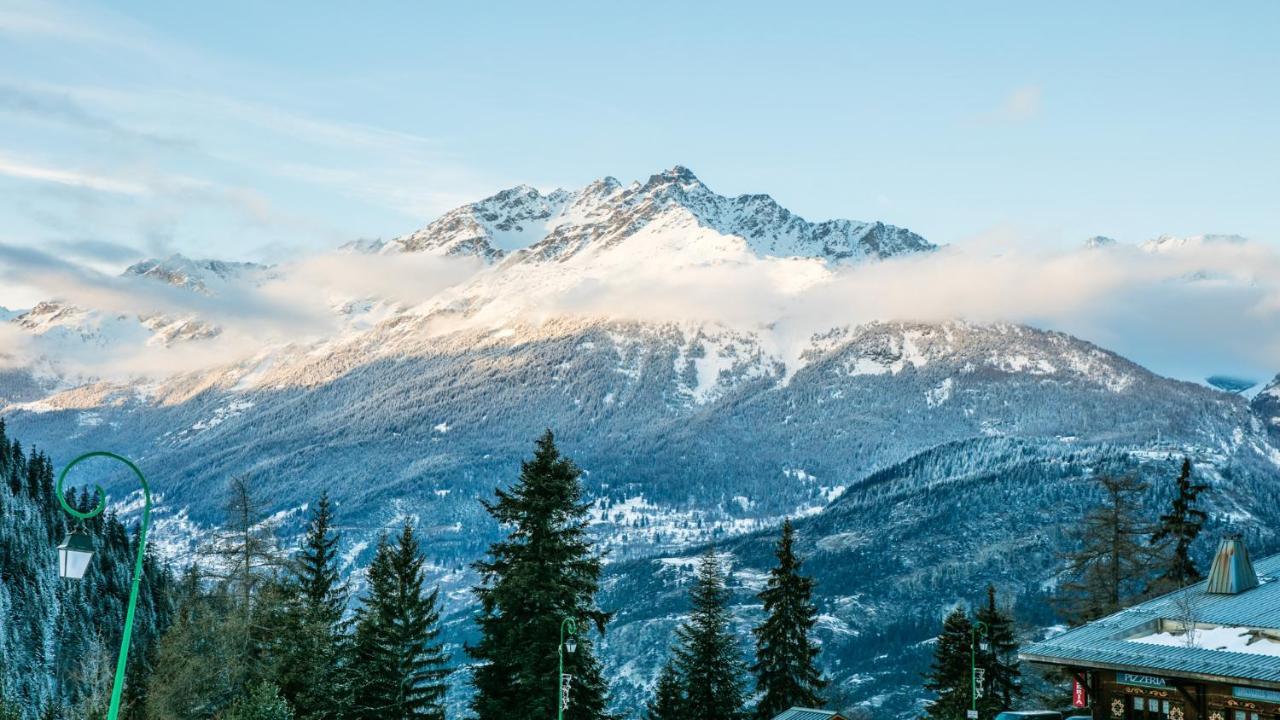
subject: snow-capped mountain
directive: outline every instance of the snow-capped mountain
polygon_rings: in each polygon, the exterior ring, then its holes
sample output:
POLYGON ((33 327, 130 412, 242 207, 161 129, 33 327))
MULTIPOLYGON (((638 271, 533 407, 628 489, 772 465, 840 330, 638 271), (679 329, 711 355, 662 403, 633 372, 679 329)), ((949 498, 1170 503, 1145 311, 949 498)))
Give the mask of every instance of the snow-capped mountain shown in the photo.
POLYGON ((155 307, 173 306, 163 296, 148 298, 148 290, 188 292, 207 298, 233 297, 244 290, 275 277, 272 267, 252 263, 231 263, 214 260, 193 260, 177 253, 163 260, 150 260, 130 266, 114 279, 113 289, 121 294, 136 293, 142 300, 136 308, 126 311, 82 307, 60 300, 43 301, 28 310, 0 319, 14 324, 32 336, 44 372, 68 376, 53 385, 64 387, 95 378, 65 369, 66 361, 88 355, 97 357, 132 354, 148 347, 166 348, 219 336, 221 330, 216 323, 202 316, 196 305, 166 312, 155 307))
MULTIPOLYGON (((14 431, 63 460, 84 449, 109 448, 133 457, 150 471, 161 505, 154 537, 175 547, 219 516, 227 478, 242 476, 285 518, 326 489, 339 506, 351 570, 363 565, 379 529, 416 517, 449 606, 451 642, 463 640, 471 607, 466 568, 501 533, 476 501, 514 479, 536 436, 549 427, 585 472, 597 542, 610 553, 606 606, 620 611, 605 644, 621 711, 635 711, 655 677, 665 637, 682 612, 689 557, 713 541, 730 556, 742 623, 751 619, 772 533, 783 517, 797 517, 819 586, 824 650, 837 701, 915 717, 915 689, 927 646, 920 645, 948 605, 974 599, 990 581, 1014 598, 1025 623, 1052 623, 1045 597, 1066 539, 1060 529, 1089 499, 1087 476, 1109 463, 1162 481, 1183 454, 1213 486, 1213 522, 1252 532, 1258 553, 1278 544, 1268 527, 1280 519, 1272 477, 1280 467, 1274 385, 1253 400, 1169 379, 1076 337, 1010 323, 851 321, 850 309, 833 303, 816 333, 783 314, 736 323, 708 316, 614 315, 589 303, 593 291, 623 287, 638 305, 716 303, 698 284, 669 282, 686 271, 760 275, 785 295, 820 285, 835 273, 911 263, 897 258, 935 248, 916 234, 877 222, 807 222, 763 195, 720 197, 681 166, 628 186, 606 177, 578 190, 544 192, 522 185, 450 212, 420 230, 388 242, 362 241, 345 246, 338 269, 373 260, 381 270, 409 268, 409 285, 420 285, 418 261, 464 258, 465 271, 424 297, 387 299, 373 287, 325 302, 335 318, 331 334, 317 339, 264 340, 231 362, 133 381, 35 382, 32 375, 0 373, 0 410, 14 431)), ((198 299, 188 314, 110 313, 49 302, 8 321, 39 339, 62 338, 48 353, 127 337, 158 351, 208 347, 218 328, 197 309, 302 271, 177 257, 132 266, 119 283, 198 299), (191 331, 166 335, 175 322, 191 331)))
POLYGON ((256 284, 272 277, 272 267, 256 263, 234 262, 207 259, 194 260, 179 254, 174 254, 163 260, 153 259, 137 263, 127 268, 122 275, 127 278, 132 277, 145 278, 206 294, 216 294, 246 283, 256 284))
POLYGON ((1238 246, 1246 243, 1247 239, 1238 235, 1222 234, 1205 234, 1190 236, 1162 235, 1142 243, 1141 247, 1144 251, 1158 253, 1175 251, 1183 249, 1207 246, 1238 246))
POLYGON ((730 198, 714 193, 689 170, 680 166, 625 187, 609 176, 576 191, 557 190, 544 194, 524 184, 450 212, 426 227, 375 249, 385 252, 413 252, 428 251, 479 256, 493 263, 508 258, 518 262, 560 261, 590 248, 605 248, 623 242, 650 224, 661 223, 680 225, 691 222, 724 235, 743 239, 752 252, 761 257, 814 257, 837 261, 878 258, 933 249, 933 245, 910 231, 881 223, 838 220, 813 223, 786 210, 767 195, 742 195, 730 198))

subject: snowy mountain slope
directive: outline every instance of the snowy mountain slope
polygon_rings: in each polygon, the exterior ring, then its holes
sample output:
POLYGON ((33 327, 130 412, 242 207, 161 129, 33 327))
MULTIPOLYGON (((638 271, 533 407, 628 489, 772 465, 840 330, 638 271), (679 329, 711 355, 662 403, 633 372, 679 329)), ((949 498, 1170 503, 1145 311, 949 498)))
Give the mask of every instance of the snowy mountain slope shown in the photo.
MULTIPOLYGON (((829 690, 833 707, 861 707, 878 717, 918 717, 922 707, 920 676, 927 670, 941 618, 957 603, 982 603, 987 583, 996 585, 1005 603, 1012 603, 1024 627, 1041 628, 1057 623, 1050 601, 1067 526, 1099 499, 1087 475, 1101 467, 1138 474, 1153 484, 1147 507, 1162 508, 1168 501, 1183 449, 1172 445, 1159 452, 1125 446, 983 438, 940 445, 857 482, 821 513, 797 521, 798 547, 807 560, 805 569, 819 579, 816 591, 824 665, 832 682, 829 690)), ((637 705, 653 686, 668 636, 684 611, 696 548, 610 566, 605 607, 620 607, 608 645, 624 706, 637 705), (625 648, 646 648, 639 658, 625 648)), ((1196 471, 1210 483, 1211 525, 1194 551, 1203 567, 1217 536, 1228 527, 1247 530, 1255 550, 1276 549, 1277 488, 1259 476, 1245 482, 1211 462, 1200 462, 1196 471), (1256 514, 1242 525, 1228 525, 1244 508, 1256 514)), ((732 568, 731 585, 742 638, 761 613, 757 593, 774 558, 775 529, 721 541, 716 547, 732 568)))
MULTIPOLYGON (((893 651, 898 660, 866 665, 866 642, 887 652, 895 638, 927 636, 940 603, 971 597, 968 585, 992 578, 1017 587, 1031 617, 1045 617, 1034 588, 1053 571, 1061 499, 1080 500, 1078 478, 1116 453, 1156 464, 1187 451, 1219 481, 1221 506, 1253 529, 1269 523, 1277 454, 1243 398, 1169 380, 1078 339, 1019 326, 883 323, 840 329, 811 339, 797 368, 771 353, 763 336, 707 326, 562 320, 493 330, 432 334, 432 318, 405 316, 349 343, 230 372, 171 381, 140 394, 125 388, 83 388, 34 406, 12 405, 4 411, 12 427, 62 458, 84 447, 111 446, 161 470, 155 480, 169 519, 216 522, 226 478, 245 475, 277 511, 299 507, 327 487, 339 505, 352 544, 365 543, 382 527, 408 514, 424 525, 429 556, 448 592, 457 632, 466 634, 466 568, 499 533, 475 500, 514 478, 534 436, 547 426, 587 472, 598 540, 611 552, 610 599, 623 611, 609 641, 623 709, 634 708, 657 660, 625 651, 641 638, 655 640, 680 612, 682 575, 648 556, 687 558, 701 541, 716 540, 741 559, 744 588, 763 570, 770 529, 785 515, 807 517, 802 531, 823 549, 812 566, 823 579, 824 631, 842 690, 851 702, 878 702, 895 715, 908 712, 921 653, 893 651), (896 556, 865 540, 895 537, 896 556), (965 516, 979 497, 990 498, 981 514, 965 516)), ((751 619, 750 598, 743 595, 742 620, 751 619)))
POLYGON ((1256 394, 1251 401, 1251 407, 1255 414, 1265 426, 1274 440, 1280 441, 1280 375, 1277 375, 1256 394))
POLYGON ((606 247, 622 242, 648 225, 678 215, 722 235, 741 237, 755 255, 763 257, 815 257, 833 261, 879 258, 933 249, 932 245, 912 232, 885 224, 835 220, 814 224, 788 211, 766 195, 721 196, 708 189, 689 169, 678 166, 649 178, 647 182, 625 187, 609 176, 576 191, 556 190, 545 195, 528 186, 519 186, 451 212, 421 230, 390 242, 381 251, 430 252, 477 255, 494 262, 510 258, 518 262, 561 261, 590 247, 606 247))
MULTIPOLYGON (((207 337, 217 331, 197 317, 172 318, 143 310, 133 313, 113 313, 79 307, 56 300, 39 303, 28 311, 6 318, 34 335, 69 343, 73 338, 97 346, 137 341, 167 344, 180 340, 207 337)), ((125 283, 156 282, 206 295, 233 294, 248 285, 259 283, 271 277, 270 268, 252 263, 229 263, 213 260, 192 260, 180 255, 174 255, 164 260, 150 260, 130 266, 120 276, 125 283)), ((56 348, 49 354, 58 355, 56 348)))
MULTIPOLYGON (((587 474, 596 538, 610 552, 610 601, 625 610, 610 641, 623 709, 632 710, 656 667, 651 656, 628 657, 636 638, 655 638, 680 612, 681 566, 701 542, 718 541, 740 562, 743 588, 759 581, 770 533, 783 516, 799 516, 824 583, 824 629, 843 697, 905 714, 917 649, 893 647, 895 637, 924 638, 941 603, 964 597, 983 578, 1024 584, 1030 620, 1044 616, 1033 589, 1046 579, 1062 540, 1050 531, 1056 500, 1079 497, 1077 480, 1101 461, 1119 455, 1153 467, 1172 454, 1190 453, 1221 488, 1220 512, 1255 530, 1273 519, 1266 507, 1280 456, 1269 437, 1269 408, 1201 386, 1169 380, 1081 339, 1013 324, 852 322, 849 310, 834 304, 817 335, 785 316, 731 321, 713 316, 753 297, 718 298, 715 273, 757 276, 784 298, 820 285, 853 261, 873 262, 934 247, 910 232, 878 223, 807 222, 763 196, 720 197, 679 166, 627 187, 608 177, 579 190, 547 193, 521 186, 456 210, 402 239, 352 243, 340 261, 374 260, 402 265, 458 255, 483 259, 483 268, 415 304, 361 292, 334 300, 335 331, 317 340, 262 343, 236 361, 199 370, 127 381, 37 383, 30 374, 0 375, 0 416, 61 461, 86 448, 106 447, 136 458, 150 471, 162 502, 156 536, 176 548, 220 515, 227 478, 247 477, 274 511, 294 511, 326 489, 339 505, 353 571, 360 568, 378 531, 408 516, 420 523, 459 638, 466 629, 468 567, 500 533, 476 501, 514 479, 533 439, 549 426, 587 474), (643 310, 655 305, 706 305, 710 311, 676 323, 663 313, 609 315, 610 305, 593 302, 601 288, 643 310), (865 637, 894 658, 868 667, 865 637), (865 538, 895 538, 902 552, 876 546, 865 538), (997 509, 966 517, 977 499, 997 509)), ((11 321, 47 346, 50 356, 122 342, 199 347, 218 327, 199 316, 91 312, 55 303, 11 321)), ((163 284, 204 300, 289 276, 292 270, 172 258, 131 267, 123 282, 163 284)))

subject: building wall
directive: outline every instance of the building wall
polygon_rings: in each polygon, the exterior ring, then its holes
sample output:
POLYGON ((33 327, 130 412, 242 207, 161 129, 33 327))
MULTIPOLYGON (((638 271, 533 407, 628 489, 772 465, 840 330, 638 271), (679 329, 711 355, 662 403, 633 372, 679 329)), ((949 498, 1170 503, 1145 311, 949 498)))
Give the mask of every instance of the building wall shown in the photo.
POLYGON ((1094 720, 1280 720, 1280 691, 1254 688, 1244 685, 1202 683, 1150 675, 1096 671, 1091 676, 1090 688, 1092 695, 1091 702, 1094 720))

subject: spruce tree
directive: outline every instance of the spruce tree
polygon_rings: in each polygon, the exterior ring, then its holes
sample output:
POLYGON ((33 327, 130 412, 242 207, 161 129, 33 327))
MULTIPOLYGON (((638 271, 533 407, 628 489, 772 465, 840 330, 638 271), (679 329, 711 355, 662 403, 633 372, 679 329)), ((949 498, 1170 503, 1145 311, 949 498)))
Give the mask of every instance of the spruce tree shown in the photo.
POLYGON ((995 586, 989 585, 987 589, 987 601, 975 614, 975 619, 986 625, 988 650, 977 654, 978 664, 984 670, 983 695, 978 703, 983 717, 991 717, 1000 712, 1011 709, 1014 703, 1021 695, 1021 674, 1017 656, 1019 645, 1012 616, 997 604, 995 586))
POLYGON ((744 663, 731 627, 731 615, 728 605, 730 597, 719 560, 711 548, 700 559, 696 581, 691 591, 692 611, 687 621, 677 631, 676 669, 683 680, 685 699, 684 706, 685 716, 702 720, 739 720, 744 717, 745 684, 743 679, 744 663))
POLYGON ((575 618, 579 629, 576 652, 564 654, 566 674, 571 675, 569 705, 563 716, 571 720, 595 720, 606 717, 607 689, 588 626, 602 633, 610 616, 595 605, 602 565, 587 535, 588 503, 584 502, 579 469, 559 452, 549 430, 537 442, 533 459, 523 463, 519 480, 509 490, 496 490, 496 500, 484 504, 488 512, 501 526, 511 529, 506 538, 490 546, 487 558, 473 565, 482 577, 474 591, 481 604, 478 619, 480 641, 467 649, 475 660, 472 708, 480 720, 508 720, 512 718, 550 718, 556 716, 559 684, 557 656, 563 619, 575 618))
POLYGON ((276 625, 277 631, 274 643, 275 676, 282 696, 290 703, 298 720, 329 720, 340 717, 347 702, 347 677, 341 665, 346 638, 343 618, 348 592, 340 576, 337 553, 339 538, 333 526, 334 518, 331 504, 326 493, 320 497, 309 518, 301 549, 289 565, 283 589, 284 598, 276 625))
POLYGON ((268 682, 259 682, 254 685, 248 694, 237 701, 225 716, 225 720, 294 720, 295 716, 289 704, 281 696, 278 688, 268 682))
POLYGON ((655 695, 646 707, 646 720, 683 720, 686 716, 684 710, 684 691, 673 662, 669 658, 661 670, 655 690, 655 695))
POLYGON ((956 720, 964 717, 971 706, 972 662, 971 652, 973 627, 965 611, 957 606, 944 620, 943 629, 936 642, 933 659, 924 687, 935 695, 926 707, 926 716, 932 720, 956 720))
POLYGON ((1102 499, 1090 509, 1082 521, 1070 527, 1068 532, 1078 547, 1066 555, 1066 581, 1061 584, 1057 601, 1067 620, 1073 624, 1081 624, 1115 612, 1141 597, 1150 578, 1152 551, 1148 543, 1154 528, 1147 522, 1140 503, 1148 485, 1135 477, 1103 475, 1097 479, 1102 499))
POLYGON ((1150 540, 1152 546, 1162 551, 1167 544, 1173 545, 1165 562, 1165 568, 1152 584, 1149 595, 1173 591, 1199 581, 1202 577, 1190 556, 1190 548, 1201 532, 1208 514, 1197 505, 1201 493, 1207 489, 1208 485, 1192 482, 1192 465, 1189 458, 1184 458, 1179 476, 1176 481, 1177 491, 1167 512, 1160 517, 1158 525, 1150 540))
POLYGON ((817 618, 817 611, 812 601, 814 580, 799 573, 803 561, 795 554, 795 530, 788 518, 784 523, 776 554, 779 563, 771 569, 765 589, 758 596, 763 603, 766 616, 764 622, 753 630, 756 640, 756 662, 752 667, 760 697, 755 715, 762 720, 769 720, 790 707, 822 707, 821 693, 826 684, 815 662, 821 649, 812 641, 811 634, 817 618))
POLYGON ((448 659, 439 640, 438 589, 427 592, 425 588, 424 558, 411 524, 406 523, 394 546, 382 536, 368 574, 368 594, 356 615, 354 653, 351 670, 354 680, 353 704, 349 716, 358 720, 443 720, 448 659))

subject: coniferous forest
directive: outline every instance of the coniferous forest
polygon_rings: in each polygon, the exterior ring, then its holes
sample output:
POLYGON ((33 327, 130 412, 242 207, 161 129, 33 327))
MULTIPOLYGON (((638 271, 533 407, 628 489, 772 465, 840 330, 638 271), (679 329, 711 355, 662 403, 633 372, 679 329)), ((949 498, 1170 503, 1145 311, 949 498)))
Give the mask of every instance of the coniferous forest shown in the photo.
MULTIPOLYGON (((358 581, 339 570, 343 544, 339 512, 324 492, 310 506, 298 546, 284 548, 253 489, 241 479, 230 480, 224 521, 180 568, 148 547, 128 669, 122 716, 138 720, 365 720, 451 717, 445 700, 455 682, 467 685, 470 701, 466 716, 489 720, 524 717, 610 718, 610 688, 596 649, 618 609, 599 607, 603 556, 590 539, 581 470, 558 450, 550 430, 538 440, 515 481, 481 503, 506 532, 476 565, 474 641, 454 651, 442 639, 440 590, 429 582, 426 548, 412 520, 379 536, 368 569, 358 581)), ((0 645, 0 720, 73 720, 105 717, 137 544, 137 531, 110 511, 85 522, 97 550, 83 580, 59 579, 52 550, 72 525, 55 497, 55 469, 47 456, 10 437, 0 420, 0 612, 5 620, 0 645)), ((650 720, 767 720, 791 706, 825 707, 829 689, 814 628, 820 618, 812 596, 818 579, 806 574, 791 521, 785 521, 775 546, 776 562, 758 594, 764 617, 752 630, 753 644, 736 630, 724 560, 714 547, 704 549, 688 588, 687 606, 642 716, 650 720)), ((1079 524, 1076 549, 1064 559, 1064 581, 1055 600, 1066 620, 1078 623, 1198 579, 1187 551, 1203 528, 1202 486, 1183 462, 1166 512, 1150 525, 1135 521, 1145 485, 1131 477, 1098 476, 1102 500, 1079 524)), ((958 606, 939 621, 933 661, 921 685, 921 714, 936 720, 950 720, 975 703, 984 719, 1017 705, 1034 685, 1039 703, 1055 703, 1051 682, 1024 675, 1016 656, 1025 631, 993 585, 969 608, 958 606)), ((83 490, 67 499, 84 511, 97 502, 83 490)))

